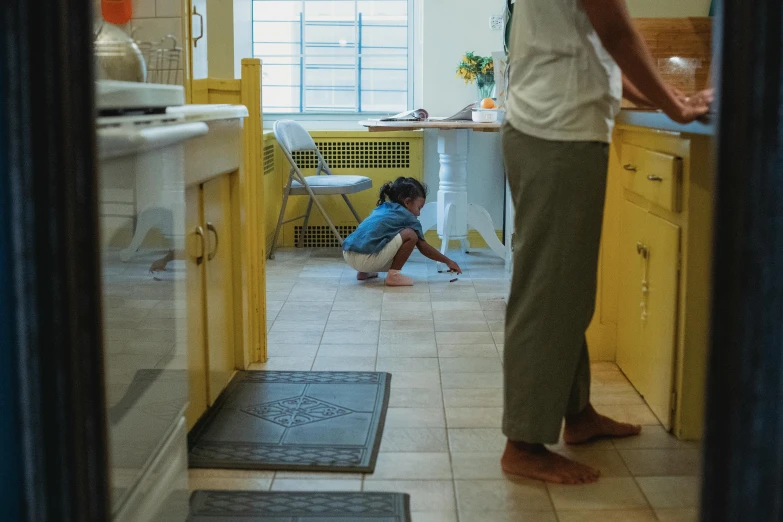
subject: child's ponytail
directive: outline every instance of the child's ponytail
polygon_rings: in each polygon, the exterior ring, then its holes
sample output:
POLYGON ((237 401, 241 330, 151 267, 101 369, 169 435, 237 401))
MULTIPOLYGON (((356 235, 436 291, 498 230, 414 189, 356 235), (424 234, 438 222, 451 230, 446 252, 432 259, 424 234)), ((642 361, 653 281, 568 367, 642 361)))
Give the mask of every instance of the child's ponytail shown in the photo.
POLYGON ((391 181, 382 185, 379 194, 379 199, 377 203, 377 207, 381 205, 387 201, 393 201, 393 196, 392 196, 394 185, 391 181))

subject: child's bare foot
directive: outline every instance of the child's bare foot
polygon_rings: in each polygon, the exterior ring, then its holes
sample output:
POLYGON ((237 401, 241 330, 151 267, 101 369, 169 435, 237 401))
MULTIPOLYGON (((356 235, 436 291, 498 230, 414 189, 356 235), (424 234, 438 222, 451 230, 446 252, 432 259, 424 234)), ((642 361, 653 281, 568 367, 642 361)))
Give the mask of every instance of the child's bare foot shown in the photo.
POLYGON ((607 437, 614 438, 620 438, 638 435, 641 430, 641 426, 618 422, 602 415, 598 414, 592 405, 588 405, 583 412, 576 415, 566 417, 566 422, 563 436, 564 440, 567 444, 579 444, 588 442, 594 439, 607 437))
POLYGON ((413 286, 414 283, 412 278, 408 276, 403 275, 399 270, 391 269, 388 273, 385 282, 386 286, 413 286))
POLYGON ((376 272, 369 273, 365 272, 358 272, 357 275, 357 280, 361 281, 378 277, 378 273, 376 272))
POLYGON ((530 444, 508 441, 503 455, 501 459, 501 466, 504 472, 508 474, 554 483, 572 485, 595 483, 598 479, 601 472, 587 466, 568 459, 556 453, 551 452, 542 445, 538 444, 530 444))

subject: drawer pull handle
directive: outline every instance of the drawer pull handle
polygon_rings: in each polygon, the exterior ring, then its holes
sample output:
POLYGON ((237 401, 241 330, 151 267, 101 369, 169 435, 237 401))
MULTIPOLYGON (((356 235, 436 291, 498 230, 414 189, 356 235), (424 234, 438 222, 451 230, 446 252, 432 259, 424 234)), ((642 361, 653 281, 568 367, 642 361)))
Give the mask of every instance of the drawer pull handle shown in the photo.
POLYGON ((658 182, 662 182, 663 180, 663 178, 659 176, 655 175, 648 175, 647 178, 649 181, 658 182))
POLYGON ((622 167, 627 171, 635 172, 637 171, 637 167, 635 165, 631 164, 627 164, 622 167))
POLYGON ((213 233, 215 237, 214 249, 208 254, 207 258, 209 261, 213 260, 217 253, 219 241, 219 239, 217 231, 212 223, 207 222, 206 226, 208 231, 213 233))
POLYGON ((200 247, 201 255, 197 256, 195 260, 197 265, 199 265, 203 262, 205 247, 205 236, 203 227, 199 226, 195 229, 194 233, 200 240, 200 247))

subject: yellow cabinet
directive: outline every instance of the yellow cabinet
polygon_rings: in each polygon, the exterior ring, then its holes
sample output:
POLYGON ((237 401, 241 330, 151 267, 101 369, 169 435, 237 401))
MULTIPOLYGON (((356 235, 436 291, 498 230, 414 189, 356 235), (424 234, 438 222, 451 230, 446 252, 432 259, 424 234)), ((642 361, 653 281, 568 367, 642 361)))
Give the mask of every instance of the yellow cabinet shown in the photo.
POLYGON ((672 427, 673 402, 678 300, 678 282, 680 251, 680 227, 652 214, 634 203, 625 200, 621 210, 619 290, 617 363, 667 430, 672 427))
POLYGON ((210 407, 230 380, 236 368, 235 347, 240 346, 235 337, 235 303, 236 295, 233 259, 232 255, 235 241, 232 224, 231 176, 227 174, 187 188, 187 229, 189 234, 188 279, 189 292, 188 315, 190 390, 190 404, 187 414, 188 423, 191 428, 209 405, 210 407))
POLYGON ((669 211, 679 212, 681 208, 681 198, 682 182, 681 178, 682 166, 681 159, 671 155, 628 144, 622 147, 621 165, 624 171, 623 182, 625 188, 645 198, 651 202, 669 211))

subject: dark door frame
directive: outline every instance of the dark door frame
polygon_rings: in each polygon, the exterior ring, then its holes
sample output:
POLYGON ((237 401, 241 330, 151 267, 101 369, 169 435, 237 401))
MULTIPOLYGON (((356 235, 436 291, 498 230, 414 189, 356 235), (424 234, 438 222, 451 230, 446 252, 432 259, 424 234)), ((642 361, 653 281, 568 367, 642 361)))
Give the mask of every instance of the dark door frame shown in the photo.
POLYGON ((0 205, 0 352, 0 385, 2 440, 10 445, 0 448, 1 495, 4 520, 108 521, 110 517, 100 295, 98 196, 95 151, 95 124, 92 43, 92 0, 54 0, 43 2, 24 0, 1 0, 0 5, 0 205))
POLYGON ((783 125, 783 3, 779 0, 726 0, 717 3, 716 42, 719 85, 719 127, 715 150, 717 162, 711 344, 709 360, 701 520, 705 522, 737 521, 770 522, 783 520, 783 125))

